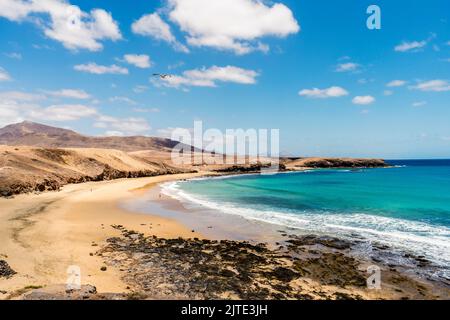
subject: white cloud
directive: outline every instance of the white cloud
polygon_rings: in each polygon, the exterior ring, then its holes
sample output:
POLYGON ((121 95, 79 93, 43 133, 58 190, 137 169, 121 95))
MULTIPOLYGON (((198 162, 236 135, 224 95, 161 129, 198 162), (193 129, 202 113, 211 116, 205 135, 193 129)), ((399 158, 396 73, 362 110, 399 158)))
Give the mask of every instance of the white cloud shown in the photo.
POLYGON ((157 108, 133 108, 134 113, 135 112, 142 113, 157 113, 161 111, 157 108))
POLYGON ((8 19, 14 21, 18 21, 22 20, 28 16, 32 12, 33 8, 33 3, 31 2, 19 0, 0 0, 0 16, 8 19))
POLYGON ((393 95, 394 92, 391 90, 386 90, 382 93, 386 96, 390 96, 393 95))
POLYGON ((201 0, 169 0, 169 19, 178 25, 182 31, 187 33, 187 40, 190 45, 201 47, 210 47, 222 50, 230 50, 238 54, 245 54, 255 50, 267 50, 269 47, 256 41, 266 36, 285 37, 300 31, 300 27, 291 10, 283 4, 279 3, 270 4, 266 1, 256 0, 231 0, 223 1, 201 0))
POLYGON ((356 71, 360 66, 359 64, 351 62, 347 62, 349 63, 344 63, 338 64, 335 70, 337 72, 349 72, 356 71))
POLYGON ((83 64, 74 66, 74 70, 95 74, 118 74, 125 75, 129 73, 128 69, 121 67, 118 66, 114 64, 110 66, 107 66, 99 65, 95 63, 89 63, 87 64, 83 64))
POLYGON ((119 96, 115 96, 109 99, 110 102, 117 102, 126 103, 132 105, 136 105, 137 103, 137 102, 127 97, 119 96))
POLYGON ((409 87, 412 89, 423 91, 442 92, 446 91, 450 91, 450 83, 446 80, 442 80, 436 79, 438 80, 432 80, 423 82, 419 82, 417 85, 409 87))
POLYGON ((404 86, 407 82, 403 80, 393 80, 386 84, 387 87, 399 87, 404 86))
POLYGON ((118 132, 129 135, 142 134, 149 131, 151 128, 146 119, 142 118, 136 118, 132 117, 126 118, 118 118, 107 116, 100 116, 94 126, 98 128, 106 128, 110 129, 109 132, 113 131, 118 132))
POLYGON ((54 91, 46 91, 44 92, 52 96, 64 98, 79 99, 90 99, 91 97, 88 93, 83 90, 73 89, 60 89, 62 90, 54 91))
POLYGON ((422 48, 427 45, 427 41, 419 41, 405 42, 405 41, 400 44, 396 46, 395 46, 394 50, 398 52, 416 51, 422 48))
POLYGON ((353 98, 352 102, 355 104, 361 105, 365 105, 372 104, 374 101, 375 103, 375 98, 369 95, 367 96, 357 96, 353 98))
POLYGON ((27 102, 33 102, 45 99, 45 96, 40 94, 34 94, 21 91, 8 91, 4 92, 0 92, 0 101, 4 102, 7 101, 12 102, 10 101, 16 102, 14 101, 27 102))
POLYGON ((415 102, 411 105, 414 107, 420 107, 425 105, 428 103, 425 101, 417 101, 419 102, 415 102))
POLYGON ((157 130, 157 136, 162 138, 171 139, 173 138, 174 132, 187 132, 193 136, 194 134, 194 129, 192 128, 171 127, 170 127, 166 128, 162 128, 157 130))
POLYGON ((126 135, 123 132, 111 130, 109 130, 105 132, 104 136, 118 136, 120 137, 126 135))
POLYGON ((148 86, 142 85, 138 85, 134 87, 133 90, 136 93, 142 93, 146 91, 147 89, 148 91, 148 86))
POLYGON ((142 69, 149 68, 150 68, 152 64, 149 56, 144 54, 140 55, 134 54, 125 54, 124 57, 125 61, 139 68, 144 68, 142 69))
POLYGON ((333 86, 328 88, 322 89, 315 88, 311 89, 304 89, 299 92, 299 96, 304 96, 312 98, 332 98, 345 96, 349 94, 346 90, 340 87, 336 86, 333 86))
POLYGON ((161 80, 165 86, 173 87, 188 86, 210 87, 214 87, 218 84, 215 82, 229 82, 243 84, 252 84, 256 83, 256 77, 259 75, 256 71, 239 68, 240 67, 231 66, 221 67, 213 66, 209 68, 195 69, 186 71, 180 76, 175 75, 161 80))
POLYGON ((20 60, 22 59, 22 55, 19 53, 15 52, 12 52, 8 53, 4 53, 5 56, 9 58, 14 59, 20 60))
POLYGON ((172 45, 173 48, 178 51, 187 53, 189 50, 187 47, 178 42, 172 32, 170 27, 167 23, 162 20, 158 13, 151 13, 143 16, 132 24, 132 31, 136 34, 144 36, 148 36, 158 40, 161 40, 167 42, 172 45))
POLYGON ((10 20, 19 22, 23 21, 27 18, 43 29, 46 36, 62 43, 64 47, 72 50, 81 49, 87 49, 91 51, 99 51, 104 47, 100 41, 107 39, 114 41, 118 40, 122 38, 117 22, 113 20, 111 14, 102 9, 93 9, 89 13, 82 11, 79 7, 64 0, 33 0, 29 1, 15 0, 0 0, 0 16, 4 17, 10 20), (42 15, 50 17, 49 21, 43 19, 42 15))
POLYGON ((58 105, 42 106, 37 103, 38 100, 42 100, 46 98, 44 95, 39 95, 17 91, 0 92, 0 126, 19 122, 24 120, 43 121, 75 121, 85 118, 95 120, 94 127, 103 128, 113 131, 120 131, 126 134, 141 134, 151 129, 147 121, 143 118, 117 118, 102 114, 95 108, 81 104, 62 104, 58 105))
POLYGON ((30 117, 35 119, 51 121, 71 121, 78 120, 82 118, 91 117, 97 115, 96 109, 83 105, 78 104, 72 105, 67 104, 65 105, 55 105, 40 109, 32 110, 29 114, 30 117))
POLYGON ((0 68, 0 82, 3 81, 7 81, 11 80, 11 78, 7 71, 5 70, 1 67, 0 68))

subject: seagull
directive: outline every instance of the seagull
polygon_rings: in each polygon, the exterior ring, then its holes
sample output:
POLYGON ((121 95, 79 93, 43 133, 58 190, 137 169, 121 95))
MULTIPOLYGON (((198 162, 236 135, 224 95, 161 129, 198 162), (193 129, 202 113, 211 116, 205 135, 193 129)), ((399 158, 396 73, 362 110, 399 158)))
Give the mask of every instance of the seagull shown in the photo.
POLYGON ((172 75, 168 74, 164 74, 154 73, 153 76, 157 76, 161 78, 162 79, 164 79, 168 77, 172 77, 172 75))

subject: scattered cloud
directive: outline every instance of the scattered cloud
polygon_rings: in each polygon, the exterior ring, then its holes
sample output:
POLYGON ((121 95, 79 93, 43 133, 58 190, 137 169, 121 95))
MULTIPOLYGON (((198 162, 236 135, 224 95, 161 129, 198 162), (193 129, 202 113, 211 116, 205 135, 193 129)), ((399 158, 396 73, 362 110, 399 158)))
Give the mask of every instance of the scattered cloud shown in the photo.
POLYGON ((404 86, 407 82, 408 81, 400 80, 393 80, 386 84, 387 87, 399 87, 404 86))
POLYGON ((104 136, 116 136, 120 137, 126 135, 123 132, 111 130, 109 130, 105 132, 104 136))
POLYGON ((168 69, 171 70, 176 69, 183 66, 185 63, 183 61, 179 61, 179 62, 169 65, 168 64, 168 69))
POLYGON ((44 100, 47 96, 40 94, 36 94, 18 91, 0 92, 0 126, 15 123, 25 120, 42 121, 46 122, 49 121, 61 122, 74 121, 82 119, 90 119, 95 121, 94 127, 108 129, 108 131, 119 131, 125 134, 131 135, 144 133, 151 129, 146 119, 130 117, 128 118, 117 118, 102 114, 96 109, 90 106, 82 104, 58 104, 47 106, 43 106, 39 104, 40 100, 44 100))
POLYGON ((181 52, 188 53, 189 49, 184 45, 178 42, 172 32, 169 24, 162 20, 158 13, 151 13, 143 16, 132 24, 132 31, 136 34, 147 36, 151 37, 155 39, 164 41, 170 44, 176 50, 181 52))
POLYGON ((71 5, 68 1, 62 0, 32 0, 28 1, 18 0, 2 0, 0 3, 0 16, 12 21, 21 22, 26 20, 34 22, 38 27, 42 28, 46 36, 61 43, 65 47, 71 50, 82 49, 86 49, 92 51, 100 51, 103 47, 101 40, 110 40, 115 41, 122 38, 117 22, 113 20, 111 14, 102 9, 94 9, 89 12, 85 12, 75 5, 71 5))
POLYGON ((20 60, 22 59, 22 55, 19 53, 13 52, 9 52, 11 53, 4 53, 5 56, 12 59, 20 60))
POLYGON ((133 108, 134 113, 135 112, 142 113, 157 113, 161 111, 157 108, 133 108))
POLYGON ((124 56, 124 60, 130 64, 131 64, 139 68, 144 68, 142 69, 150 68, 152 64, 152 63, 149 56, 144 54, 140 55, 134 54, 127 54, 125 55, 124 56))
POLYGON ((419 50, 427 45, 427 41, 423 40, 424 41, 417 41, 407 42, 405 41, 400 44, 396 46, 395 46, 394 50, 398 52, 403 52, 414 51, 412 52, 419 50))
POLYGON ((97 121, 93 126, 99 128, 105 128, 109 130, 106 132, 120 132, 120 135, 131 135, 142 134, 149 131, 151 128, 149 124, 146 119, 142 118, 136 118, 132 117, 126 118, 117 118, 109 116, 100 116, 97 121))
POLYGON ((169 0, 169 19, 180 27, 183 32, 187 33, 186 39, 191 46, 212 48, 232 51, 236 54, 242 55, 256 50, 267 51, 268 46, 258 41, 265 36, 283 37, 300 32, 300 27, 291 10, 282 3, 270 3, 266 1, 242 0, 213 1, 209 0, 193 0, 189 1, 177 0, 169 0))
POLYGON ((1 67, 0 68, 0 82, 3 81, 10 81, 11 79, 10 74, 9 76, 8 72, 1 67))
POLYGON ((430 92, 439 92, 450 91, 450 83, 446 80, 442 80, 436 79, 438 80, 432 80, 423 82, 419 82, 417 85, 409 87, 411 88, 411 89, 430 92))
POLYGON ((193 136, 194 130, 195 129, 191 128, 173 127, 170 127, 166 128, 162 128, 157 130, 157 136, 162 138, 171 139, 175 138, 174 133, 181 132, 188 132, 193 136))
POLYGON ((117 102, 126 103, 130 105, 137 105, 137 102, 127 97, 119 96, 115 96, 109 99, 110 102, 117 102))
POLYGON ((345 96, 349 94, 346 90, 340 87, 336 86, 333 86, 328 88, 322 89, 317 88, 309 89, 304 89, 299 92, 300 97, 301 96, 305 96, 311 98, 333 98, 345 96))
POLYGON ((41 94, 37 94, 29 93, 21 91, 7 91, 5 92, 0 92, 0 101, 3 102, 8 102, 6 101, 13 102, 19 101, 22 102, 34 102, 45 99, 46 98, 45 96, 41 94))
POLYGON ((376 80, 372 78, 366 79, 368 78, 360 78, 362 79, 358 79, 357 82, 360 84, 364 84, 371 83, 375 81, 376 80))
POLYGON ((217 87, 217 82, 228 82, 242 84, 256 84, 256 78, 259 74, 256 71, 244 69, 233 66, 229 66, 223 67, 213 66, 209 68, 196 69, 184 71, 182 75, 175 75, 160 80, 165 86, 178 88, 182 86, 217 87))
POLYGON ((415 107, 420 107, 425 105, 428 103, 425 101, 420 101, 412 103, 412 106, 415 107))
POLYGON ((88 93, 83 90, 73 89, 60 89, 62 90, 54 91, 45 91, 46 94, 56 97, 66 98, 77 99, 89 99, 92 97, 88 93))
POLYGON ((142 93, 148 90, 148 86, 142 85, 138 85, 134 87, 133 90, 136 93, 142 93))
POLYGON ((390 96, 393 95, 394 92, 391 90, 384 90, 383 94, 386 96, 390 96))
POLYGON ((86 64, 82 64, 74 66, 74 69, 78 71, 101 75, 99 74, 117 74, 126 75, 129 73, 128 69, 121 67, 118 66, 114 64, 110 66, 107 66, 99 65, 95 63, 90 63, 86 64))
POLYGON ((97 110, 93 108, 83 105, 77 104, 73 105, 67 104, 62 105, 53 105, 45 108, 33 110, 29 113, 29 116, 34 119, 50 121, 71 121, 78 120, 82 118, 91 117, 97 114, 97 110))
POLYGON ((360 65, 356 63, 350 62, 346 62, 348 63, 344 63, 338 64, 335 70, 337 72, 353 72, 357 71, 360 67, 360 65))
POLYGON ((361 105, 367 105, 371 104, 375 102, 375 98, 372 96, 368 95, 366 96, 357 96, 352 99, 352 103, 354 104, 361 105))

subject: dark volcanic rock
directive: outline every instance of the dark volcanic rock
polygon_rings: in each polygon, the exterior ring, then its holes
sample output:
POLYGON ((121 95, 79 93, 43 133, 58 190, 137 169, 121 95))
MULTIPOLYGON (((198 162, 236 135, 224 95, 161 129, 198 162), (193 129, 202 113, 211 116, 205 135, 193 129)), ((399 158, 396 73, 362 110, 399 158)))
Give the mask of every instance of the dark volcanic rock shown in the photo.
MULTIPOLYGON (((108 239, 107 246, 98 251, 97 255, 102 256, 107 264, 123 271, 123 280, 132 287, 147 296, 174 297, 189 299, 219 299, 233 297, 241 299, 313 299, 311 295, 303 293, 296 280, 305 277, 312 278, 320 283, 334 285, 344 288, 348 286, 362 286, 366 279, 359 270, 357 261, 339 252, 321 252, 321 257, 302 260, 296 258, 298 246, 306 245, 290 243, 287 250, 272 250, 263 244, 251 244, 247 242, 225 240, 217 241, 194 239, 165 239, 152 236, 147 238, 142 234, 127 230, 122 226, 112 226, 122 232, 122 236, 108 239)), ((330 247, 348 248, 335 239, 316 237, 313 242, 322 242, 330 247)), ((320 296, 333 298, 320 290, 315 293, 320 296)), ((304 242, 312 243, 313 239, 309 237, 304 242)))
MULTIPOLYGON (((265 169, 270 169, 271 165, 268 163, 257 163, 253 164, 234 165, 213 170, 213 171, 223 173, 258 173, 265 169)), ((287 167, 283 164, 279 164, 278 168, 280 171, 284 171, 287 167)))
POLYGON ((2 260, 0 260, 0 278, 3 277, 8 278, 16 274, 16 272, 10 267, 6 261, 2 260))

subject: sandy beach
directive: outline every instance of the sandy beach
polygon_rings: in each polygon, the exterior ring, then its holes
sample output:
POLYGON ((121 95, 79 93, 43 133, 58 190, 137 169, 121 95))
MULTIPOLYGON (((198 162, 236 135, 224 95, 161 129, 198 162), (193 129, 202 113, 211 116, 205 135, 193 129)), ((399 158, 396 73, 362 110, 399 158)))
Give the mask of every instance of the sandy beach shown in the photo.
POLYGON ((104 261, 99 257, 90 255, 110 237, 121 234, 110 225, 124 225, 128 228, 145 234, 171 238, 200 236, 176 221, 151 215, 128 212, 117 205, 118 202, 137 196, 142 188, 149 188, 153 185, 170 180, 193 178, 203 174, 180 174, 145 178, 86 183, 65 186, 61 191, 38 194, 26 194, 17 196, 12 199, 0 199, 0 258, 5 259, 17 275, 8 279, 0 278, 0 290, 8 293, 0 294, 0 298, 5 298, 11 294, 19 294, 23 288, 45 286, 51 284, 64 284, 68 276, 67 269, 73 265, 81 267, 82 283, 96 286, 99 292, 125 292, 127 286, 120 281, 120 277, 115 270, 100 271, 104 261))

